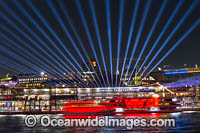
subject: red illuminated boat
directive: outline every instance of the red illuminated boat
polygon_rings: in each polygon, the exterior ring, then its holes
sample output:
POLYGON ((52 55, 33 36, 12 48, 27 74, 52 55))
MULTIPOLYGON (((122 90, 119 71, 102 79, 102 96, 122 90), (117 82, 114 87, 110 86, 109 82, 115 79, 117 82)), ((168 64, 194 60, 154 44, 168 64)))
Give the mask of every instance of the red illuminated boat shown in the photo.
POLYGON ((122 98, 124 97, 115 98, 107 100, 106 101, 105 103, 101 103, 101 105, 103 105, 107 106, 111 109, 115 109, 114 115, 115 114, 129 114, 146 113, 168 113, 181 112, 181 111, 176 109, 179 105, 172 101, 172 99, 159 98, 158 95, 154 95, 153 97, 149 98, 122 98))
POLYGON ((120 97, 107 100, 105 102, 99 103, 98 103, 94 101, 83 101, 67 102, 65 107, 66 108, 62 109, 65 118, 88 118, 88 116, 96 116, 115 115, 122 114, 127 115, 134 114, 153 113, 169 113, 180 112, 182 111, 176 109, 179 105, 172 101, 172 99, 160 98, 159 99, 158 95, 154 95, 150 98, 128 98, 120 97))
POLYGON ((113 115, 113 114, 115 110, 108 107, 104 105, 99 105, 97 102, 93 101, 76 101, 72 102, 67 102, 65 106, 66 107, 62 109, 63 113, 65 118, 88 118, 88 116, 98 116, 113 115))

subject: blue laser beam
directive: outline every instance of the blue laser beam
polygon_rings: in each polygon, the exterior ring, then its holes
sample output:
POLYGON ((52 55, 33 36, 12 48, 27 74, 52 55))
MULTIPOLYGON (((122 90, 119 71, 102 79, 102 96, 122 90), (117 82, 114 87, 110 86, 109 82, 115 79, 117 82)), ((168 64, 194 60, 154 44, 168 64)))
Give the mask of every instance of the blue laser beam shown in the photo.
POLYGON ((86 34, 88 38, 90 46, 92 49, 93 55, 94 55, 97 62, 98 67, 102 78, 103 80, 104 86, 106 86, 104 78, 102 73, 98 59, 96 54, 96 50, 95 50, 94 46, 90 33, 88 29, 87 23, 84 15, 83 12, 80 2, 81 1, 75 0, 78 11, 81 18, 82 23, 83 23, 84 28, 86 32, 86 34))
MULTIPOLYGON (((29 2, 31 1, 26 1, 27 3, 39 18, 50 32, 55 38, 66 52, 71 58, 74 62, 79 68, 79 69, 83 69, 82 68, 80 65, 71 53, 59 38, 55 33, 52 28, 51 28, 47 22, 40 14, 33 4, 34 3, 29 2)), ((59 49, 56 45, 54 45, 57 50, 61 52, 60 53, 65 59, 66 60, 68 61, 73 68, 77 71, 79 71, 70 60, 66 57, 64 53, 60 50, 59 49)), ((74 72, 70 67, 66 66, 69 69, 73 72, 74 72)), ((81 79, 81 78, 78 74, 77 76, 81 79)))
POLYGON ((20 72, 20 73, 22 72, 15 68, 12 68, 8 65, 1 62, 0 63, 0 68, 2 68, 10 71, 16 73, 16 74, 20 72), (15 69, 17 70, 14 70, 15 69))
POLYGON ((111 85, 113 88, 113 72, 112 57, 112 42, 111 38, 112 40, 111 35, 111 22, 110 17, 111 19, 110 14, 110 0, 105 0, 106 4, 106 11, 107 25, 108 38, 109 50, 109 56, 110 64, 110 68, 111 74, 110 72, 111 78, 111 85))
MULTIPOLYGON (((48 4, 54 14, 54 17, 55 15, 58 20, 60 25, 62 26, 63 30, 69 39, 76 51, 79 55, 82 60, 84 60, 80 52, 76 46, 76 45, 73 39, 72 38, 72 37, 69 32, 68 30, 62 22, 62 21, 59 15, 55 9, 55 8, 51 2, 49 1, 48 0, 48 4)), ((94 85, 92 86, 95 86, 93 82, 92 82, 90 78, 89 77, 90 82, 94 85)), ((83 71, 82 67, 81 66, 81 71, 83 71)))
POLYGON ((200 85, 200 75, 196 75, 198 76, 194 76, 180 80, 174 82, 168 83, 164 85, 166 88, 172 88, 185 87, 189 85, 189 86, 196 85, 200 85))
MULTIPOLYGON (((24 41, 23 41, 14 34, 7 29, 7 31, 9 33, 15 38, 19 41, 22 43, 20 44, 23 44, 27 46, 28 46, 29 49, 32 49, 32 51, 42 58, 42 59, 46 61, 46 58, 42 56, 39 54, 38 53, 38 52, 33 49, 28 45, 26 45, 24 41)), ((14 45, 15 45, 15 47, 19 48, 25 53, 27 53, 27 51, 25 50, 20 46, 15 43, 13 43, 13 41, 9 39, 5 38, 7 37, 1 33, 0 32, 1 37, 2 37, 6 40, 10 42, 14 45)), ((39 62, 43 64, 47 68, 52 69, 50 70, 55 72, 53 69, 46 64, 41 61, 37 59, 38 58, 31 55, 33 54, 29 53, 28 53, 31 57, 35 59, 39 62)), ((63 74, 63 71, 57 68, 55 69, 58 70, 62 72, 63 74)), ((6 29, 5 27, 1 26, 1 29, 3 27, 5 31, 6 29)), ((51 63, 48 61, 47 59, 48 63, 51 63)), ((8 44, 7 46, 9 46, 8 44)), ((20 53, 19 51, 18 53, 20 53)))
MULTIPOLYGON (((50 67, 48 66, 50 65, 48 65, 36 57, 31 54, 33 53, 30 53, 24 49, 24 48, 17 44, 13 41, 7 38, 6 37, 6 36, 0 33, 1 38, 2 37, 10 43, 8 44, 12 44, 12 46, 8 45, 6 46, 8 47, 14 51, 19 54, 23 51, 23 54, 29 55, 31 58, 28 59, 35 63, 43 67, 44 68, 48 68, 52 71, 55 71, 50 67), (38 64, 39 63, 41 64, 38 64)), ((4 44, 7 44, 4 42, 3 40, 4 44)))
POLYGON ((161 32, 155 42, 153 46, 148 53, 145 59, 139 69, 137 73, 136 72, 136 77, 142 69, 146 62, 149 58, 151 54, 158 44, 159 41, 164 34, 166 30, 170 24, 177 13, 183 4, 184 2, 184 0, 180 0, 175 9, 168 20, 161 32))
POLYGON ((0 62, 0 68, 2 68, 8 70, 17 74, 20 73, 22 73, 22 71, 18 70, 20 69, 10 67, 10 65, 3 63, 5 62, 0 62))
POLYGON ((15 72, 16 74, 21 73, 28 73, 32 72, 32 73, 37 75, 39 76, 41 75, 39 75, 33 71, 31 70, 33 69, 28 69, 25 67, 19 64, 17 64, 14 62, 5 58, 5 57, 0 56, 1 62, 0 63, 0 67, 1 67, 8 70, 15 72), (15 69, 17 70, 14 70, 15 69))
MULTIPOLYGON (((38 67, 37 66, 32 64, 33 63, 29 63, 30 61, 27 62, 27 59, 24 59, 24 58, 17 55, 13 53, 13 52, 2 46, 1 48, 3 48, 3 51, 1 51, 10 55, 16 59, 20 62, 21 61, 23 61, 24 64, 26 64, 28 63, 28 66, 36 70, 37 71, 32 71, 32 69, 28 69, 25 67, 19 64, 17 64, 14 62, 10 60, 0 56, 3 60, 6 60, 6 63, 11 62, 12 62, 11 66, 10 64, 11 67, 13 63, 14 64, 13 68, 14 66, 14 68, 18 67, 17 68, 22 70, 20 71, 32 72, 33 73, 38 72, 38 70, 37 68, 40 68, 38 67), (19 58, 21 59, 18 59, 19 58), (24 62, 25 60, 25 63, 24 62)), ((59 76, 60 74, 56 72, 59 76)), ((47 67, 49 66, 47 65, 46 65, 47 67)), ((40 72, 41 70, 42 69, 39 70, 40 72)))
MULTIPOLYGON (((83 51, 89 63, 90 61, 90 59, 88 54, 85 48, 83 43, 80 38, 76 30, 76 29, 73 24, 65 8, 63 3, 61 2, 63 1, 58 1, 59 5, 60 6, 62 11, 63 11, 65 17, 70 25, 70 26, 72 29, 72 30, 76 37, 81 47, 81 48, 83 51)), ((83 62, 89 71, 90 71, 90 69, 87 64, 85 60, 83 60, 83 62)), ((97 83, 99 87, 100 85, 99 84, 96 80, 96 78, 92 75, 93 80, 96 82, 96 85, 97 83)), ((96 71, 92 65, 92 68, 95 73, 96 77, 98 77, 98 75, 97 75, 96 71)))
POLYGON ((14 69, 20 70, 22 72, 29 72, 31 71, 24 66, 20 64, 18 64, 10 59, 4 57, 0 55, 1 62, 9 66, 14 69))
MULTIPOLYGON (((14 68, 18 67, 19 70, 20 69, 22 69, 23 72, 25 69, 27 72, 31 72, 30 71, 34 73, 36 73, 31 70, 33 69, 28 69, 30 70, 27 69, 27 71, 26 68, 23 66, 15 63, 14 61, 14 63, 11 61, 10 60, 8 61, 9 60, 3 57, 0 57, 4 59, 1 61, 6 60, 6 63, 11 62, 14 64, 14 68), (19 68, 18 65, 19 65, 21 67, 19 68)), ((17 52, 18 53, 20 53, 22 51, 25 53, 27 53, 27 50, 26 52, 23 48, 22 50, 17 52)), ((48 68, 48 65, 47 65, 43 63, 44 67, 46 65, 48 68)), ((19 44, 18 46, 15 47, 20 48, 19 44)), ((14 42, 10 40, 12 44, 14 42)), ((17 50, 15 49, 14 49, 15 52, 17 50)), ((31 53, 30 56, 32 56, 31 53)), ((9 65, 12 66, 12 65, 13 64, 9 65)), ((13 50, 14 46, 12 49, 13 50)), ((2 39, 1 41, 3 41, 2 39)), ((7 46, 9 46, 8 44, 7 46)), ((8 52, 10 53, 10 51, 8 52)), ((16 43, 15 42, 15 44, 16 44, 16 43)), ((5 50, 6 50, 6 49, 5 48, 5 50)), ((10 55, 11 54, 9 54, 9 55, 10 55)), ((12 56, 13 56, 13 55, 12 54, 12 56)), ((15 58, 15 55, 14 56, 15 58)), ((31 59, 32 59, 32 58, 31 57, 31 59)), ((30 60, 30 59, 29 58, 29 60, 30 60)), ((39 59, 39 61, 40 61, 40 60, 39 59)), ((36 64, 37 64, 37 63, 36 62, 36 64)), ((52 70, 52 69, 51 68, 51 70, 52 70)), ((59 75, 59 74, 58 73, 58 75, 59 75)))
POLYGON ((33 69, 37 71, 41 71, 41 69, 39 67, 35 66, 34 67, 31 63, 27 61, 23 58, 14 53, 8 49, 2 46, 0 46, 0 51, 2 51, 2 53, 6 53, 11 56, 13 57, 20 62, 22 62, 26 64, 26 66, 32 66, 33 69))
POLYGON ((160 48, 156 53, 152 59, 146 67, 142 73, 142 76, 147 69, 148 69, 151 64, 163 49, 167 44, 169 41, 179 28, 188 16, 197 4, 199 1, 197 0, 195 1, 194 1, 190 7, 184 15, 179 22, 175 27, 174 29, 167 38, 160 48))
MULTIPOLYGON (((31 33, 31 36, 32 34, 35 38, 36 39, 40 42, 42 42, 40 43, 52 53, 50 54, 52 54, 57 57, 57 55, 43 42, 41 38, 40 40, 40 37, 31 30, 21 19, 17 17, 18 16, 4 4, 2 3, 0 3, 3 8, 8 12, 9 12, 10 15, 18 21, 16 22, 18 22, 25 27, 25 29, 31 33)), ((33 22, 35 21, 31 19, 33 18, 30 19, 30 17, 31 16, 27 15, 29 19, 32 20, 31 22, 35 25, 37 26, 35 27, 40 27, 38 25, 33 22)), ((55 60, 56 64, 58 64, 61 68, 65 68, 62 66, 55 60)), ((54 60, 51 55, 48 54, 48 57, 51 57, 52 60, 54 60)), ((44 32, 40 30, 40 32, 44 33, 44 32)), ((36 46, 40 49, 42 48, 40 47, 36 46)))
POLYGON ((102 46, 101 38, 98 26, 98 20, 97 22, 96 12, 95 12, 93 0, 89 0, 89 3, 92 15, 93 21, 95 28, 98 41, 98 43, 100 50, 101 55, 104 67, 107 80, 108 86, 110 86, 110 85, 107 72, 107 68, 105 63, 104 54, 102 46))
MULTIPOLYGON (((9 31, 10 34, 20 41, 21 40, 17 38, 13 33, 9 31)), ((7 17, 6 20, 8 20, 10 23, 10 21, 7 17)), ((4 28, 5 31, 6 28, 2 26, 0 26, 4 28)), ((32 49, 28 44, 27 47, 28 45, 30 49, 32 49)), ((44 60, 47 60, 45 59, 47 58, 43 57, 44 60)), ((21 32, 25 34, 24 32, 20 30, 21 32)), ((24 44, 24 42, 22 40, 21 42, 24 44)), ((29 39, 31 39, 30 36, 29 39)), ((11 24, 13 24, 12 22, 11 24)), ((2 33, 1 35, 3 35, 2 33)), ((19 47, 18 45, 17 47, 19 47)), ((35 53, 37 53, 36 51, 35 53)), ((50 63, 49 61, 48 63, 50 63)), ((5 16, 4 15, 4 17, 5 17, 5 16)), ((15 25, 15 27, 16 27, 16 26, 15 25)), ((8 29, 7 28, 7 30, 8 30, 8 29)), ((5 37, 4 36, 4 38, 5 38, 5 37)), ((9 45, 8 44, 8 46, 9 46, 9 45)), ((45 63, 45 65, 46 65, 46 64, 45 63)), ((48 66, 47 65, 47 67, 48 67, 48 66)))
MULTIPOLYGON (((147 17, 148 12, 150 8, 151 4, 152 1, 150 0, 148 0, 145 6, 145 11, 144 9, 143 15, 140 26, 139 25, 138 33, 136 37, 136 39, 134 45, 134 46, 131 53, 132 53, 130 59, 126 73, 125 78, 126 80, 126 77, 132 63, 133 58, 135 54, 136 49, 141 35, 145 21, 147 17)), ((130 76, 129 80, 131 78, 130 76)))
MULTIPOLYGON (((71 54, 69 51, 64 45, 58 37, 50 27, 48 24, 39 13, 33 5, 27 2, 35 13, 37 14, 40 19, 45 25, 47 28, 52 34, 61 45, 64 49, 70 56, 76 64, 76 66, 77 64, 79 68, 81 68, 77 61, 75 59, 71 54)), ((71 63, 71 61, 67 58, 66 57, 62 51, 60 50, 59 50, 59 48, 55 45, 53 45, 57 47, 55 48, 59 51, 60 51, 61 55, 70 63, 70 66, 71 64, 73 68, 77 71, 78 71, 76 67, 71 63)), ((72 69, 70 67, 66 66, 67 67, 69 68, 67 69, 72 69)), ((80 76, 79 78, 81 79, 80 76)))
POLYGON ((153 68, 148 72, 144 78, 145 78, 160 64, 173 50, 187 37, 200 23, 200 19, 198 19, 191 27, 178 41, 178 42, 174 44, 172 48, 165 54, 153 68))
POLYGON ((141 51, 138 57, 133 69, 131 73, 131 77, 130 75, 131 78, 138 64, 145 49, 152 35, 153 31, 154 31, 159 20, 166 6, 167 2, 167 0, 164 0, 158 13, 156 18, 150 31, 145 42, 141 51))
MULTIPOLYGON (((39 41, 40 41, 43 46, 49 50, 51 54, 64 64, 64 67, 65 65, 68 69, 72 69, 66 65, 62 59, 60 59, 60 57, 51 50, 53 49, 51 49, 40 39, 39 38, 36 34, 34 34, 30 28, 29 29, 27 25, 26 27, 26 24, 18 18, 17 19, 16 15, 13 15, 13 11, 12 13, 9 9, 8 11, 10 11, 11 15, 14 16, 17 21, 21 24, 30 32, 31 32, 32 35, 39 41)), ((25 13, 26 16, 30 19, 32 24, 34 24, 34 25, 45 37, 45 38, 53 44, 53 46, 56 46, 54 43, 45 33, 35 21, 31 18, 29 14, 27 14, 25 10, 18 4, 16 5, 20 7, 18 8, 21 9, 23 13, 25 13)), ((50 55, 48 54, 47 56, 49 57, 64 70, 67 72, 69 71, 67 70, 59 63, 50 55)), ((73 78, 74 76, 70 74, 73 78)), ((80 77, 79 78, 80 80, 80 77)))
MULTIPOLYGON (((33 4, 27 1, 26 1, 27 3, 31 8, 34 12, 36 15, 37 13, 37 15, 44 24, 46 27, 51 33, 55 38, 61 45, 68 54, 69 56, 70 54, 70 56, 78 67, 81 68, 81 66, 79 64, 72 55, 69 51, 64 45, 62 42, 54 32, 52 29, 39 13, 33 5, 33 4)), ((58 50, 61 55, 65 58, 76 71, 78 71, 78 70, 68 58, 66 58, 66 57, 62 51, 53 43, 52 42, 53 46, 57 49, 55 50, 58 50)), ((66 65, 66 67, 72 71, 73 72, 74 72, 70 67, 66 65)), ((81 79, 81 78, 78 74, 78 78, 81 79)), ((18 5, 19 6, 20 6, 19 2, 18 5)), ((23 12, 27 14, 25 11, 23 12)))
MULTIPOLYGON (((12 32, 10 31, 6 28, 1 25, 5 31, 6 30, 9 34, 10 33, 12 32)), ((0 34, 5 40, 10 40, 6 38, 6 36, 1 33, 0 34)), ((19 37, 16 36, 14 36, 16 35, 12 33, 11 35, 15 37, 13 38, 16 38, 18 40, 22 40, 17 38, 19 37)), ((31 49, 33 49, 29 46, 28 44, 28 48, 31 49)), ((26 43, 23 41, 19 41, 22 42, 24 44, 26 43)), ((43 58, 46 62, 46 58, 44 57, 43 58)), ((33 51, 36 53, 37 53, 34 49, 33 51)), ((50 64, 50 62, 48 60, 47 62, 50 64)), ((18 47, 17 45, 16 47, 18 47)), ((20 30, 20 32, 21 32, 21 31, 20 30)), ((23 31, 22 30, 22 32, 23 32, 23 31)), ((24 34, 25 34, 25 33, 24 32, 24 34)), ((30 38, 29 37, 29 39, 30 39, 30 38)), ((38 53, 38 55, 39 55, 39 54, 38 53)))
MULTIPOLYGON (((46 46, 46 45, 39 36, 36 36, 38 35, 34 33, 21 19, 17 17, 17 15, 12 12, 13 11, 9 9, 4 5, 3 4, 3 3, 0 3, 1 4, 2 4, 2 7, 6 9, 10 14, 10 15, 16 19, 20 24, 24 26, 27 30, 28 31, 32 34, 35 38, 36 39, 40 42, 42 42, 40 43, 52 53, 50 54, 52 54, 57 57, 57 55, 53 52, 52 51, 49 47, 46 46)), ((44 37, 49 37, 43 32, 45 31, 41 30, 40 26, 36 23, 35 22, 27 13, 24 14, 30 19, 32 24, 34 24, 34 26, 38 29, 39 29, 40 32, 44 35, 46 36, 44 37)), ((25 12, 23 9, 22 12, 25 12)), ((51 41, 50 41, 51 43, 53 42, 51 41)), ((48 40, 49 42, 49 39, 48 40)))
POLYGON ((116 87, 117 87, 118 79, 118 73, 119 69, 118 71, 119 67, 119 58, 120 54, 121 44, 122 31, 122 27, 124 14, 123 11, 124 13, 124 0, 120 0, 120 9, 119 24, 118 37, 118 41, 117 54, 117 58, 116 73, 116 77, 115 81, 116 79, 115 86, 116 87))
MULTIPOLYGON (((14 61, 11 61, 0 55, 0 58, 1 62, 0 63, 2 64, 7 66, 8 67, 10 67, 7 69, 11 70, 9 69, 13 70, 11 69, 17 69, 15 71, 16 73, 21 72, 29 72, 29 70, 25 70, 27 69, 23 66, 15 63, 12 62, 14 61)), ((4 67, 6 68, 5 66, 4 67)))
MULTIPOLYGON (((18 55, 14 53, 6 48, 2 46, 1 47, 1 51, 4 53, 8 54, 8 55, 13 57, 20 62, 24 63, 26 66, 33 68, 35 70, 36 70, 37 73, 39 69, 40 72, 42 70, 40 68, 36 66, 29 62, 31 61, 27 61, 27 59, 25 59, 25 58, 18 55), (26 63, 23 62, 25 61, 26 63)), ((6 58, 1 56, 2 59, 7 61, 8 62, 12 62, 14 65, 14 67, 19 67, 23 70, 29 70, 29 71, 31 70, 29 69, 25 69, 27 68, 23 66, 12 61, 8 59, 6 59, 6 58)), ((32 72, 36 72, 34 71, 32 71, 31 69, 32 72)))
MULTIPOLYGON (((53 30, 49 27, 48 23, 45 21, 41 15, 38 15, 40 19, 41 19, 44 24, 46 24, 46 26, 51 33, 55 36, 57 37, 55 37, 58 41, 58 37, 54 34, 53 30)), ((65 57, 65 59, 66 59, 65 55, 63 53, 57 46, 56 49, 57 50, 61 53, 63 57, 65 57)), ((40 14, 39 13, 33 6, 31 6, 33 10, 36 14, 40 14)), ((51 39, 52 44, 54 44, 52 41, 51 39)), ((58 42, 61 43, 61 41, 58 42)), ((57 45, 53 45, 55 46, 57 45)), ((62 43, 62 45, 63 45, 63 44, 62 43)), ((66 50, 66 49, 65 48, 65 50, 66 50)), ((68 51, 67 50, 67 52, 68 52, 68 51)))
MULTIPOLYGON (((123 75, 126 62, 129 49, 131 41, 131 40, 133 33, 136 19, 139 6, 139 2, 141 1, 137 0, 136 0, 136 4, 135 2, 134 6, 135 4, 132 17, 131 24, 129 32, 128 41, 127 42, 125 56, 124 57, 122 69, 120 79, 122 79, 122 77, 123 75)), ((120 81, 119 85, 120 83, 121 85, 121 80, 120 81)))
MULTIPOLYGON (((34 41, 33 41, 31 37, 29 36, 19 28, 18 27, 18 26, 13 23, 10 19, 5 16, 0 12, 0 14, 4 17, 2 18, 6 18, 4 19, 9 23, 22 34, 30 41, 37 47, 41 50, 42 50, 42 52, 46 54, 47 56, 51 56, 43 49, 34 41)), ((34 33, 30 30, 31 29, 26 27, 28 26, 25 25, 23 26, 26 28, 32 33, 34 33)), ((6 28, 2 28, 5 30, 6 30, 6 28)), ((30 45, 29 48, 31 49, 30 45)), ((11 33, 10 30, 9 33, 11 33)), ((49 62, 48 62, 48 63, 52 64, 49 62)), ((13 33, 12 35, 14 35, 13 33)), ((8 29, 7 30, 8 32, 8 29)))

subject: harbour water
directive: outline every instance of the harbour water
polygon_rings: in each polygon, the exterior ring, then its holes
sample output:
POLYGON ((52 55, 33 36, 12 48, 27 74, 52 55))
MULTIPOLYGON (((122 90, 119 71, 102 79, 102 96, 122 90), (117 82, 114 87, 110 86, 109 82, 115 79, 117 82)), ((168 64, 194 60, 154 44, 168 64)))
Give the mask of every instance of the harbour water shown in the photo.
MULTIPOLYGON (((150 119, 153 118, 175 118, 176 122, 176 126, 174 127, 145 127, 147 128, 141 127, 137 127, 130 130, 128 130, 124 127, 97 127, 47 127, 43 127, 40 125, 36 125, 35 127, 31 128, 25 126, 24 121, 25 115, 8 115, 10 116, 2 115, 0 117, 0 131, 1 133, 6 132, 12 133, 40 132, 44 133, 47 132, 54 132, 58 133, 67 132, 111 132, 119 131, 118 132, 122 131, 133 132, 196 132, 200 131, 200 112, 184 112, 182 113, 163 114, 159 115, 145 116, 139 115, 141 116, 133 116, 133 117, 150 119)), ((62 117, 63 116, 53 115, 49 115, 54 118, 62 117)), ((41 115, 40 116, 36 116, 37 118, 41 117, 41 115)))

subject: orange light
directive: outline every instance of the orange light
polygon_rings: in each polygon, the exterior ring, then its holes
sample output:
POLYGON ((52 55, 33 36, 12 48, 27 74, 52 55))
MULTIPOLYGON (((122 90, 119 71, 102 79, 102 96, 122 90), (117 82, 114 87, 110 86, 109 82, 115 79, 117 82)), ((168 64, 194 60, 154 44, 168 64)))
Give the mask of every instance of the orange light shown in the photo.
POLYGON ((191 70, 187 72, 191 73, 196 73, 200 72, 200 70, 191 70))
POLYGON ((136 114, 123 114, 123 116, 128 117, 149 117, 160 118, 161 114, 159 113, 141 113, 143 114, 138 113, 136 114))

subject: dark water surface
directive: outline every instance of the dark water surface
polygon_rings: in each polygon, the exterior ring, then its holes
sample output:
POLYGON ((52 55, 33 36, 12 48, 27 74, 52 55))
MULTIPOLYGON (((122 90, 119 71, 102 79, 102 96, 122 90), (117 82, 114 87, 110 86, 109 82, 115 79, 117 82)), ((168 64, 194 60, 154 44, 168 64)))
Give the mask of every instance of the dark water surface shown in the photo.
MULTIPOLYGON (((176 120, 176 127, 154 127, 138 128, 134 128, 130 130, 127 130, 124 126, 123 128, 115 127, 88 127, 81 128, 69 127, 42 127, 41 125, 37 125, 33 128, 29 128, 25 126, 24 121, 25 115, 1 116, 0 117, 0 133, 13 133, 24 133, 28 132, 30 133, 43 132, 41 133, 52 132, 58 133, 65 132, 120 132, 124 131, 129 132, 175 132, 199 132, 200 130, 200 112, 196 113, 181 113, 163 114, 158 117, 161 118, 175 118, 176 120)), ((137 116, 137 118, 143 118, 150 119, 156 116, 137 116)), ((53 118, 57 118, 62 116, 49 115, 53 118)), ((38 118, 42 116, 37 116, 38 118)))

